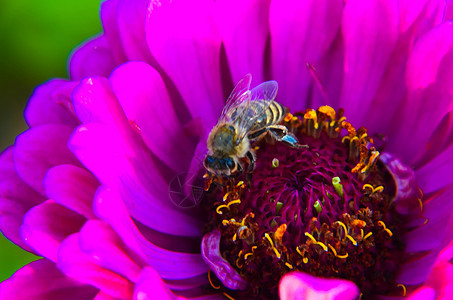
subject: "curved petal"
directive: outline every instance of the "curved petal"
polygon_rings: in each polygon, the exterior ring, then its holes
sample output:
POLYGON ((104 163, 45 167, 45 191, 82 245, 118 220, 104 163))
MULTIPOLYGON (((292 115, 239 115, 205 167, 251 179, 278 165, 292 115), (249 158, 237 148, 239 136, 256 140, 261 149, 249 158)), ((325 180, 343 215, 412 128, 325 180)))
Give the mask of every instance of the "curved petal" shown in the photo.
POLYGON ((58 124, 65 124, 73 127, 77 126, 79 122, 74 113, 70 98, 72 90, 76 83, 60 79, 53 79, 35 88, 35 89, 27 104, 24 114, 25 120, 29 127, 34 127, 45 124, 57 123, 58 124))
POLYGON ((37 300, 60 299, 76 300, 79 299, 91 299, 97 294, 97 289, 91 286, 84 284, 65 276, 56 268, 55 264, 45 259, 41 259, 33 262, 21 268, 11 277, 0 284, 0 299, 16 300, 29 299, 37 300))
POLYGON ((306 110, 312 78, 307 63, 316 66, 319 61, 326 53, 337 34, 340 27, 341 17, 344 1, 337 0, 333 1, 321 1, 317 0, 309 1, 281 1, 275 0, 271 2, 269 17, 271 40, 271 52, 272 76, 279 84, 279 91, 278 98, 281 103, 295 111, 306 110))
POLYGON ((191 113, 193 118, 202 117, 208 129, 213 127, 224 103, 220 75, 220 37, 214 19, 214 2, 210 0, 198 0, 194 1, 177 1, 166 3, 150 1, 145 29, 149 49, 159 65, 171 79, 180 93, 191 113))
POLYGON ((61 164, 72 164, 80 167, 80 164, 68 148, 67 142, 73 130, 73 127, 61 124, 47 124, 29 129, 17 137, 15 145, 13 149, 13 158, 16 170, 18 174, 23 180, 37 191, 44 195, 43 179, 47 170, 54 166, 61 164))
POLYGON ((406 82, 408 90, 408 98, 404 104, 405 109, 400 111, 399 118, 401 122, 389 143, 389 149, 405 156, 405 161, 411 163, 427 151, 426 144, 445 114, 453 109, 453 71, 450 67, 453 63, 453 25, 450 21, 442 24, 431 31, 418 41, 414 47, 408 59, 406 74, 406 82))
POLYGON ((436 294, 435 290, 429 287, 421 287, 411 294, 408 300, 435 300, 436 298, 436 294))
MULTIPOLYGON (((117 234, 121 237, 125 244, 143 260, 144 264, 152 266, 160 275, 163 279, 183 279, 200 275, 207 272, 208 269, 200 254, 182 253, 169 251, 158 247, 146 240, 136 227, 127 213, 124 205, 116 192, 104 189, 99 192, 95 204, 95 210, 99 217, 103 219, 110 224, 117 234)), ((170 219, 173 223, 178 223, 178 220, 164 215, 164 217, 170 219)))
POLYGON ((117 64, 109 44, 105 35, 103 34, 86 42, 72 52, 69 62, 69 75, 72 80, 80 80, 85 77, 90 76, 108 76, 113 70, 117 64))
POLYGON ((74 212, 56 203, 52 200, 49 200, 36 206, 27 212, 24 218, 22 226, 20 228, 20 233, 23 240, 39 254, 55 262, 57 258, 57 254, 58 248, 62 241, 71 234, 79 231, 86 219, 74 212))
POLYGON ((133 282, 137 282, 140 272, 140 268, 129 256, 124 249, 124 244, 114 231, 105 222, 98 220, 89 220, 80 231, 79 240, 80 250, 95 259, 97 264, 126 278, 133 282))
POLYGON ((45 201, 46 199, 25 183, 17 174, 14 168, 12 153, 12 147, 5 150, 0 156, 0 231, 10 240, 27 251, 32 252, 32 249, 24 242, 20 236, 19 228, 22 223, 23 217, 28 210, 34 206, 45 201))
POLYGON ((119 31, 117 22, 117 18, 118 0, 108 0, 101 3, 100 16, 105 37, 109 48, 117 65, 121 64, 127 60, 119 34, 119 31))
POLYGON ((133 284, 123 277, 100 266, 87 255, 80 250, 79 245, 79 233, 74 233, 63 241, 58 251, 57 266, 60 270, 68 276, 76 279, 81 282, 89 284, 98 288, 105 293, 117 298, 124 299, 131 299, 133 292, 133 284))
POLYGON ((95 216, 92 210, 92 203, 99 183, 91 173, 84 169, 71 165, 60 165, 50 169, 45 176, 44 183, 45 191, 46 195, 57 203, 69 209, 78 213, 88 219, 93 219, 95 216))
POLYGON ((118 33, 124 53, 129 61, 136 60, 149 62, 153 60, 151 57, 146 41, 145 30, 145 16, 149 0, 137 0, 133 1, 127 0, 118 0, 117 9, 117 17, 116 15, 118 29, 118 33))
POLYGON ((149 267, 145 267, 140 274, 138 281, 135 286, 133 298, 135 300, 145 300, 160 299, 165 300, 178 299, 175 295, 170 292, 156 271, 149 267))
POLYGON ((168 165, 178 172, 186 170, 192 156, 194 146, 187 135, 183 130, 172 105, 167 91, 163 81, 157 71, 145 63, 139 62, 130 62, 121 66, 114 71, 109 79, 112 89, 116 96, 128 120, 136 126, 139 133, 150 150, 168 165))
POLYGON ((331 300, 335 299, 348 300, 357 299, 360 293, 359 289, 357 288, 355 284, 349 281, 340 279, 328 279, 316 277, 300 272, 292 272, 282 277, 279 286, 279 294, 281 300, 297 300, 302 299, 309 300, 322 299, 331 300))
POLYGON ((270 0, 257 0, 247 1, 237 0, 233 1, 229 0, 223 0, 215 2, 217 13, 216 18, 224 47, 226 52, 233 81, 235 83, 242 79, 246 74, 250 73, 255 81, 253 85, 254 86, 264 81, 264 69, 265 49, 269 33, 269 24, 268 24, 270 0))
POLYGON ((444 10, 445 0, 405 0, 399 2, 399 8, 400 14, 398 39, 394 50, 388 63, 381 83, 376 95, 364 116, 362 121, 364 125, 374 133, 391 135, 398 125, 399 117, 388 117, 388 121, 383 122, 383 116, 396 116, 399 112, 401 103, 405 98, 407 90, 404 80, 408 56, 413 47, 415 41, 441 22, 442 14, 444 10))
POLYGON ((398 9, 397 2, 393 1, 381 1, 377 0, 367 1, 353 0, 346 2, 343 15, 342 26, 342 30, 345 48, 345 71, 341 96, 340 107, 344 107, 352 124, 359 124, 364 117, 363 112, 366 111, 376 93, 396 44, 398 33, 398 9))

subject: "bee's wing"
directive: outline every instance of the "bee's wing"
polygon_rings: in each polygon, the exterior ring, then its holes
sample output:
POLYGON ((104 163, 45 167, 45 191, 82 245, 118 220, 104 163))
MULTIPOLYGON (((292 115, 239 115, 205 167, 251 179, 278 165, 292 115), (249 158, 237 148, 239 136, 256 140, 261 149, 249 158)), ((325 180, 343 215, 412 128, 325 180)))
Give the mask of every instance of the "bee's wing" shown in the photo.
POLYGON ((232 121, 232 116, 238 106, 239 106, 244 102, 248 101, 250 98, 250 90, 249 92, 250 84, 252 79, 251 74, 248 74, 238 82, 229 96, 219 118, 218 122, 223 121, 232 121))
POLYGON ((237 120, 238 126, 238 135, 237 144, 239 144, 243 139, 255 123, 261 118, 266 116, 266 111, 271 103, 275 98, 277 94, 278 88, 278 83, 275 81, 267 81, 257 86, 250 91, 250 97, 238 107, 235 111, 236 117, 233 119, 237 120))

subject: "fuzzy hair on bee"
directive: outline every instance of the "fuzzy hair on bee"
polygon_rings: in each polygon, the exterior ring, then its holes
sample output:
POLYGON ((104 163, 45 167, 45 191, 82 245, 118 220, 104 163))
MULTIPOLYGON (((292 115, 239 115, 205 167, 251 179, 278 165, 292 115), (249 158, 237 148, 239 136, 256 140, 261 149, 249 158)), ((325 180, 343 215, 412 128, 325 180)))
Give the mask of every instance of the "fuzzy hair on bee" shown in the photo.
POLYGON ((279 124, 282 120, 285 114, 285 110, 279 103, 274 100, 277 94, 278 89, 278 85, 276 81, 268 81, 261 84, 250 90, 252 76, 248 74, 239 81, 228 98, 217 123, 211 131, 207 140, 207 145, 208 153, 203 162, 204 166, 208 172, 217 176, 231 176, 238 173, 242 173, 244 169, 243 161, 246 160, 249 164, 247 172, 250 177, 255 165, 256 156, 254 152, 251 148, 251 144, 268 133, 272 137, 276 140, 284 143, 291 147, 300 147, 297 138, 284 126, 279 124))

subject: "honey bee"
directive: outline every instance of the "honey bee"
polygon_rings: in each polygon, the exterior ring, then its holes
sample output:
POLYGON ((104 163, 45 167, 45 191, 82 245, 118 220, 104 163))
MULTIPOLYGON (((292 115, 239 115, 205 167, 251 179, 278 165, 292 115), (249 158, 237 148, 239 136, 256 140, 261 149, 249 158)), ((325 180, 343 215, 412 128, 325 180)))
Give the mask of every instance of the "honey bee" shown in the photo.
POLYGON ((250 85, 252 77, 248 74, 238 82, 228 98, 217 123, 211 131, 207 140, 207 145, 208 153, 203 162, 204 167, 211 173, 219 176, 228 177, 236 173, 242 173, 244 169, 243 164, 243 160, 248 160, 247 180, 251 178, 251 174, 255 166, 256 156, 250 144, 269 133, 275 139, 292 147, 299 148, 298 140, 285 126, 279 125, 285 114, 285 110, 278 102, 274 101, 278 89, 278 85, 276 81, 270 81, 264 82, 250 90, 250 85))

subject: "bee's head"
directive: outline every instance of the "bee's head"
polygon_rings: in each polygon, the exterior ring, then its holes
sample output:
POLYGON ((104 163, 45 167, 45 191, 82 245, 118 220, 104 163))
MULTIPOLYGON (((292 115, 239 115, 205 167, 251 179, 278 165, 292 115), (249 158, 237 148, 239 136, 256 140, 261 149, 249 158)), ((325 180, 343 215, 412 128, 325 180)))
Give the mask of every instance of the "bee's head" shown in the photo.
POLYGON ((229 175, 236 170, 236 162, 231 157, 227 157, 221 158, 209 155, 207 155, 204 160, 203 163, 204 166, 208 171, 217 175, 229 175))

